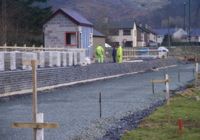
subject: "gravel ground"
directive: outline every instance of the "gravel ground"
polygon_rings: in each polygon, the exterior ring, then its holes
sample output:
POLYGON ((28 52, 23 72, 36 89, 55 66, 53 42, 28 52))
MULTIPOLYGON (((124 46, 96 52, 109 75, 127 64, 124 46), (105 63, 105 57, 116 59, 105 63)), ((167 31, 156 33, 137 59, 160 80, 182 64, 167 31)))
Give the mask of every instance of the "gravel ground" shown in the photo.
MULTIPOLYGON (((139 120, 141 120, 144 116, 149 114, 155 107, 161 105, 164 98, 163 89, 164 91, 164 85, 156 86, 156 93, 154 96, 152 93, 150 80, 155 79, 162 79, 165 72, 169 73, 172 82, 170 85, 170 89, 175 89, 186 84, 189 81, 193 79, 192 68, 193 70, 193 65, 190 64, 186 65, 180 65, 179 68, 185 71, 181 73, 181 82, 178 82, 177 77, 177 67, 160 70, 155 72, 151 71, 107 80, 84 84, 47 91, 46 94, 39 94, 39 111, 44 113, 45 122, 57 122, 61 125, 59 129, 45 130, 45 139, 52 140, 62 140, 81 139, 86 140, 101 139, 119 139, 120 134, 126 129, 131 129, 136 127, 139 120), (99 120, 99 109, 98 96, 100 91, 102 94, 102 118, 99 120)), ((14 129, 10 128, 11 123, 15 121, 31 121, 31 100, 30 96, 21 96, 23 97, 14 98, 0 103, 0 135, 5 140, 31 140, 32 131, 28 129, 14 129)))

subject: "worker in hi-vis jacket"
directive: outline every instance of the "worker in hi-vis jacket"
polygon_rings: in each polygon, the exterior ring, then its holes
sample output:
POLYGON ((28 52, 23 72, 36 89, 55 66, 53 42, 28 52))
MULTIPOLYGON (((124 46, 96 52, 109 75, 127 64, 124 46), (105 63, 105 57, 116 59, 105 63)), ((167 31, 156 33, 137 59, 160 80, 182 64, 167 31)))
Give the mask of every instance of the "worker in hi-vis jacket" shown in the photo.
POLYGON ((117 59, 117 63, 122 63, 123 57, 123 51, 122 46, 119 46, 117 49, 117 57, 116 55, 117 59))
POLYGON ((98 63, 103 63, 104 61, 104 48, 100 45, 99 44, 96 48, 96 56, 98 63))

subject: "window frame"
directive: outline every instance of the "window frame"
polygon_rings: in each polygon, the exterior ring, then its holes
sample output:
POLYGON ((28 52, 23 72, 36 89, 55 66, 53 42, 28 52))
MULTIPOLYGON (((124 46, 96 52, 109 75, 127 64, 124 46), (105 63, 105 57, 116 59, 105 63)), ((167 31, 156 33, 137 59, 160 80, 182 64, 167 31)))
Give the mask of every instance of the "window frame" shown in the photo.
POLYGON ((65 45, 68 46, 74 47, 77 46, 78 41, 77 38, 77 32, 65 32, 65 45), (76 43, 74 44, 67 44, 67 37, 66 39, 67 35, 67 34, 71 34, 75 35, 75 37, 76 43))
POLYGON ((130 36, 131 34, 131 29, 123 29, 123 35, 126 36, 130 36))

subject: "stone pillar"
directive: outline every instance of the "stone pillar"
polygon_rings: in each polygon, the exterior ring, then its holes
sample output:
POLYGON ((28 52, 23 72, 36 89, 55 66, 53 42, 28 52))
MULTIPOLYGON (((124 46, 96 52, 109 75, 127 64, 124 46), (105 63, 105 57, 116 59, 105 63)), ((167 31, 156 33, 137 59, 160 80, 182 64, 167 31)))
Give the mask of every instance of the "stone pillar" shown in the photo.
POLYGON ((61 52, 61 65, 62 67, 66 67, 67 65, 67 53, 65 52, 61 52))
POLYGON ((4 56, 4 52, 0 52, 0 71, 4 71, 5 69, 4 56))
POLYGON ((60 67, 61 65, 61 56, 60 52, 56 51, 46 51, 45 54, 45 67, 51 67, 56 66, 60 67))
POLYGON ((77 51, 74 51, 73 54, 73 65, 77 65, 78 64, 77 61, 77 51))
POLYGON ((86 57, 85 51, 80 51, 80 65, 84 64, 86 57))
POLYGON ((23 62, 22 57, 22 52, 17 52, 15 53, 16 57, 16 68, 19 69, 23 69, 23 64, 22 60, 23 62))
POLYGON ((27 62, 31 62, 31 60, 37 60, 37 54, 36 53, 28 52, 22 52, 22 65, 23 63, 22 68, 23 69, 31 70, 32 69, 30 63, 25 63, 27 62))
POLYGON ((79 50, 77 53, 77 64, 80 65, 81 65, 81 57, 80 59, 81 54, 80 56, 81 52, 79 50))
POLYGON ((16 53, 14 52, 5 52, 4 56, 5 68, 6 71, 13 70, 17 69, 16 68, 16 53))
POLYGON ((39 67, 41 68, 45 67, 45 52, 37 52, 37 58, 39 62, 39 67))
POLYGON ((60 52, 56 51, 52 51, 51 53, 50 51, 50 61, 52 64, 52 66, 55 66, 60 67, 61 65, 61 59, 60 52))
POLYGON ((72 66, 73 64, 73 52, 68 52, 68 66, 72 66))
POLYGON ((30 64, 31 60, 37 60, 37 54, 36 53, 28 52, 17 52, 15 53, 16 55, 16 68, 19 69, 26 69, 30 70, 31 68, 30 64))
POLYGON ((44 53, 45 63, 45 67, 52 67, 52 65, 50 61, 50 52, 49 51, 45 51, 44 53))

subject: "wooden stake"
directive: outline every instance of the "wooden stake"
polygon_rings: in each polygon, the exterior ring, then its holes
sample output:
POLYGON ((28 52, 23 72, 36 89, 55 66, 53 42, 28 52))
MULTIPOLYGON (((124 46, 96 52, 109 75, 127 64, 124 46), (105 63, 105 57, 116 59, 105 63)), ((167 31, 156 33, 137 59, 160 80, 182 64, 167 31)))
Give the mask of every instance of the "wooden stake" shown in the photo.
MULTIPOLYGON (((37 129, 36 132, 36 139, 39 140, 44 140, 44 128, 40 128, 42 129, 37 129)), ((42 113, 38 113, 36 119, 37 123, 43 123, 44 121, 44 114, 42 113)))
POLYGON ((166 88, 166 95, 167 105, 169 105, 170 96, 169 93, 169 77, 167 73, 165 76, 166 84, 165 82, 166 88))
MULTIPOLYGON (((32 104, 32 108, 33 122, 36 123, 37 121, 37 66, 36 62, 37 64, 36 60, 31 60, 32 70, 32 83, 33 91, 32 104)), ((34 140, 38 140, 36 138, 36 129, 33 129, 33 136, 34 140)))
POLYGON ((195 67, 193 70, 193 76, 195 80, 195 67))
POLYGON ((24 123, 20 122, 16 122, 12 124, 12 127, 15 128, 32 128, 33 130, 33 140, 44 140, 44 128, 57 128, 60 126, 56 123, 44 123, 43 114, 44 113, 36 113, 38 112, 37 99, 37 61, 35 60, 31 60, 32 72, 32 86, 33 90, 32 101, 32 110, 33 122, 24 123))
POLYGON ((178 82, 181 82, 180 75, 180 69, 178 69, 178 82))
POLYGON ((152 79, 152 93, 155 94, 155 85, 152 79))
POLYGON ((101 119, 102 113, 102 107, 101 102, 102 104, 101 97, 101 91, 99 94, 99 108, 100 110, 99 111, 100 115, 99 113, 100 117, 101 119))
POLYGON ((195 87, 197 87, 198 77, 198 70, 199 64, 197 62, 195 65, 195 87))

